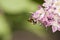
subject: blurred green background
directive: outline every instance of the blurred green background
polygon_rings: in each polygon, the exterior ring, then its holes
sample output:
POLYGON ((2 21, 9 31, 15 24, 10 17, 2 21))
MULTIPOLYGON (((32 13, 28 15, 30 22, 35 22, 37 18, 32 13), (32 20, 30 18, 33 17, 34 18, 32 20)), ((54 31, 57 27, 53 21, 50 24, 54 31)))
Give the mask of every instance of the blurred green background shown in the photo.
MULTIPOLYGON (((57 35, 58 33, 59 35, 59 32, 52 34, 54 33, 52 33, 50 28, 46 29, 46 28, 39 24, 37 24, 35 25, 27 21, 31 15, 30 11, 31 12, 35 12, 38 8, 38 6, 42 4, 44 1, 42 0, 0 0, 0 40, 15 40, 13 39, 18 40, 23 40, 21 39, 16 39, 14 38, 15 36, 12 35, 16 33, 15 32, 18 34, 15 35, 19 34, 18 35, 21 35, 19 33, 19 32, 21 33, 20 31, 23 31, 24 31, 24 32, 22 32, 23 34, 22 35, 25 34, 25 38, 28 33, 25 33, 25 32, 26 31, 32 33, 36 35, 40 38, 41 36, 42 39, 40 40, 44 39, 43 40, 47 39, 46 40, 50 39, 48 40, 54 40, 59 39, 57 35), (18 33, 17 31, 18 31, 19 31, 18 33), (49 30, 50 30, 50 31, 49 32, 49 30), (55 37, 56 37, 56 38, 55 39, 55 37)), ((36 38, 32 39, 34 40, 36 38)), ((30 33, 29 35, 31 35, 30 33)), ((32 40, 31 38, 30 40, 32 40)), ((36 40, 38 40, 37 38, 36 40)), ((16 38, 17 38, 18 37, 16 37, 16 38)), ((23 38, 23 37, 22 36, 22 38, 23 38)), ((27 39, 27 38, 26 37, 26 39, 27 39)), ((28 40, 29 40, 29 39, 28 38, 28 40)))

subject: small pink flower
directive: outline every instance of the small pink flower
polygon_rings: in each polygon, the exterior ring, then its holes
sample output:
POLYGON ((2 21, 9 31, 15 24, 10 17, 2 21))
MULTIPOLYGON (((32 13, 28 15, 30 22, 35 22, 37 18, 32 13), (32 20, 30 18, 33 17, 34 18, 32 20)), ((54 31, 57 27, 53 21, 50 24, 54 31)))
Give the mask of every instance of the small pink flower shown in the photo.
POLYGON ((59 32, 60 30, 60 4, 58 4, 60 1, 58 0, 44 0, 45 2, 46 3, 42 3, 44 4, 38 8, 40 9, 38 10, 32 14, 32 16, 33 20, 38 22, 39 23, 43 23, 41 24, 45 25, 45 27, 50 27, 51 26, 52 27, 52 31, 55 32, 58 30, 59 32), (42 7, 43 6, 45 7, 42 7))
POLYGON ((43 18, 45 13, 43 8, 41 6, 40 9, 36 11, 36 12, 32 14, 32 16, 34 19, 38 19, 41 18, 39 19, 43 18))
POLYGON ((43 4, 44 7, 48 7, 53 5, 53 0, 43 0, 46 2, 44 3, 43 4))

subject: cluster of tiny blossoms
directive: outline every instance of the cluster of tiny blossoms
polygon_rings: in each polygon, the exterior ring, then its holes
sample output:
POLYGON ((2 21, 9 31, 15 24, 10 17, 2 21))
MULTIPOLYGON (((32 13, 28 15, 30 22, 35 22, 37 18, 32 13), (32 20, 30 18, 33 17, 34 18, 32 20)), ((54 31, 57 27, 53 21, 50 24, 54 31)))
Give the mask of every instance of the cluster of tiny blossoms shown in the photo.
POLYGON ((52 27, 52 31, 55 32, 58 30, 59 32, 60 30, 60 0, 44 0, 45 2, 41 5, 43 6, 40 6, 38 10, 36 12, 32 13, 31 17, 34 21, 38 23, 43 23, 41 24, 45 25, 45 27, 52 27))

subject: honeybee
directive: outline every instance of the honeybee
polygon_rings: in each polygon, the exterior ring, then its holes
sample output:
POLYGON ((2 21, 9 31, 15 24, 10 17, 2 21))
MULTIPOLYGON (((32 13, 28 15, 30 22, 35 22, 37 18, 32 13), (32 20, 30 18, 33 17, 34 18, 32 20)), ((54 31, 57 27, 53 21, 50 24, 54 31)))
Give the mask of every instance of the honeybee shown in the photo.
POLYGON ((34 24, 38 23, 37 22, 37 20, 36 22, 33 18, 29 18, 28 21, 34 24))

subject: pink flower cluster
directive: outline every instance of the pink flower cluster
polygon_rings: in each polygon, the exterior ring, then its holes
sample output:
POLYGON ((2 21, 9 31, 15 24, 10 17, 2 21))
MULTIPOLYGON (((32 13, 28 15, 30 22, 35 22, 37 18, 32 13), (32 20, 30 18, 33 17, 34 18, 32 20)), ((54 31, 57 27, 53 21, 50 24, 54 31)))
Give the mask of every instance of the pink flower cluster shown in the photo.
POLYGON ((41 5, 43 6, 40 6, 38 10, 36 12, 32 13, 32 16, 31 16, 33 20, 37 22, 38 23, 42 23, 42 24, 46 26, 44 27, 52 27, 52 31, 55 32, 58 30, 59 32, 60 30, 60 0, 43 0, 46 2, 41 5))

